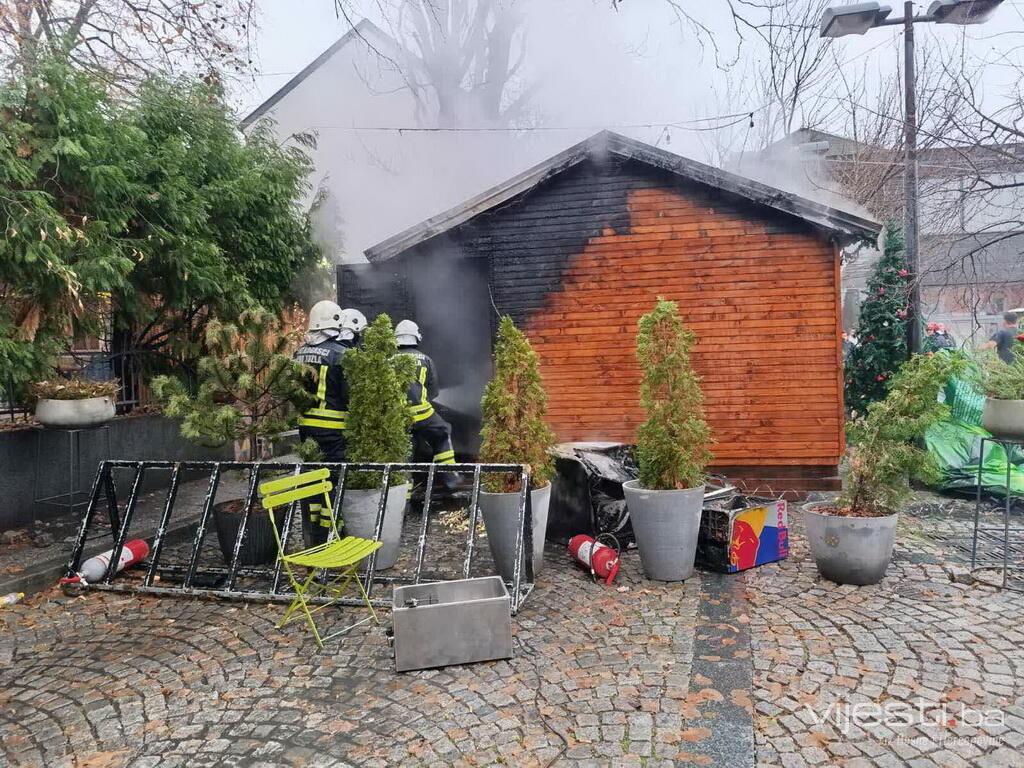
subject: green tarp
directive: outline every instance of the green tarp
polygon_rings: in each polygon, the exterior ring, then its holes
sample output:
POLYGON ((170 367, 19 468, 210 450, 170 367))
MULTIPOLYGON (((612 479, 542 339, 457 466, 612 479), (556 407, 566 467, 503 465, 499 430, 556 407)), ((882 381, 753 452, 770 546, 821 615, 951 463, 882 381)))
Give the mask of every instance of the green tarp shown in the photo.
MULTIPOLYGON (((981 438, 991 435, 980 426, 985 397, 967 382, 952 378, 943 392, 951 409, 951 420, 938 423, 929 429, 925 436, 926 447, 938 462, 943 478, 937 488, 943 491, 976 491, 980 456, 981 438)), ((1007 456, 1003 446, 993 443, 986 443, 982 471, 982 484, 984 493, 1004 495, 1006 486, 1007 456)), ((1014 494, 1024 493, 1024 454, 1017 448, 1011 450, 1010 486, 1014 494)))

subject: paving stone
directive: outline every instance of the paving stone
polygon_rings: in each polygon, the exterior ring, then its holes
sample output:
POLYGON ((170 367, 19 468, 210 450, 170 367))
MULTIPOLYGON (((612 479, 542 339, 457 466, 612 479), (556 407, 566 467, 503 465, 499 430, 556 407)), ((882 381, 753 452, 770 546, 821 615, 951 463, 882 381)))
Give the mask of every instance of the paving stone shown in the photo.
MULTIPOLYGON (((96 593, 74 601, 52 592, 0 613, 0 764, 54 766, 85 764, 95 755, 116 755, 116 763, 143 768, 301 764, 315 768, 400 765, 604 765, 845 766, 1017 766, 1024 743, 1024 675, 1024 641, 1017 597, 979 584, 954 584, 942 564, 944 556, 926 537, 901 535, 889 574, 878 586, 841 589, 818 578, 795 511, 790 560, 729 576, 702 574, 681 585, 643 581, 635 552, 627 552, 617 584, 630 588, 624 593, 595 584, 566 563, 562 547, 549 545, 544 577, 514 622, 516 655, 511 661, 397 675, 382 631, 362 626, 318 652, 298 623, 276 629, 281 606, 245 605, 96 593), (1001 728, 850 721, 851 706, 915 703, 922 698, 928 705, 1004 711, 1001 728), (716 747, 723 733, 748 745, 739 762, 726 762, 716 747)), ((963 529, 964 520, 907 516, 900 523, 915 531, 963 529)), ((344 627, 352 611, 324 611, 325 621, 344 627)))

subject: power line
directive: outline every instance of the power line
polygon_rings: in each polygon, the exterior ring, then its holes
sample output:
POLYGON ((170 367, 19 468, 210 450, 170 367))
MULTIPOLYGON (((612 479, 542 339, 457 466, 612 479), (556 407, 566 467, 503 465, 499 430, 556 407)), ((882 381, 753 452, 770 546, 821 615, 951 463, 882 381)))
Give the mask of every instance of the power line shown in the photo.
POLYGON ((724 129, 748 120, 753 121, 754 115, 767 108, 770 104, 766 103, 753 109, 713 116, 674 121, 621 124, 606 123, 551 126, 523 126, 519 127, 505 126, 377 126, 335 125, 323 124, 310 126, 308 130, 320 130, 411 133, 513 133, 601 130, 613 130, 665 128, 692 131, 707 131, 724 129), (729 121, 720 125, 708 126, 702 124, 725 119, 729 121))

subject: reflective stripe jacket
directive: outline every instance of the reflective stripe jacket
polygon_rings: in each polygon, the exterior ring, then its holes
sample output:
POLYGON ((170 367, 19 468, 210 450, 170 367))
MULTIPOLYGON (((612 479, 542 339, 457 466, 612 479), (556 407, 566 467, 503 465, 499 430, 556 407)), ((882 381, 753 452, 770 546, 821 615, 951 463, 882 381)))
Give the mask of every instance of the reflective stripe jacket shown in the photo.
POLYGON ((437 378, 434 364, 429 356, 415 348, 402 348, 399 352, 413 358, 416 363, 415 376, 408 389, 408 399, 409 409, 415 424, 430 418, 434 413, 434 408, 431 402, 437 395, 437 378))
POLYGON ((316 429, 329 430, 344 430, 346 421, 349 393, 342 366, 342 357, 352 346, 345 342, 335 339, 330 339, 317 345, 306 344, 299 348, 293 357, 296 361, 307 364, 317 369, 316 405, 306 411, 298 421, 299 426, 316 429))

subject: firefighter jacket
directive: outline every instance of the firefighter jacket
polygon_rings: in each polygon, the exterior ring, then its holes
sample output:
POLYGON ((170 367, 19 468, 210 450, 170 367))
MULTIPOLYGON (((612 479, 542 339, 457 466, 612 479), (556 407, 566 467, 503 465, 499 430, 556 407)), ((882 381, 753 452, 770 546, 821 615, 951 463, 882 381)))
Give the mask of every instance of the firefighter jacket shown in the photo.
POLYGON ((408 387, 408 406, 414 425, 429 419, 435 412, 431 401, 437 396, 437 379, 434 364, 429 356, 415 348, 402 348, 399 353, 409 355, 416 362, 416 368, 413 380, 408 387))
POLYGON ((307 364, 315 368, 317 373, 315 394, 317 401, 316 405, 304 412, 298 421, 299 426, 315 431, 328 430, 335 434, 346 427, 349 390, 342 366, 342 360, 345 353, 352 348, 351 344, 335 339, 329 339, 319 344, 305 344, 298 349, 294 355, 295 361, 307 364))

